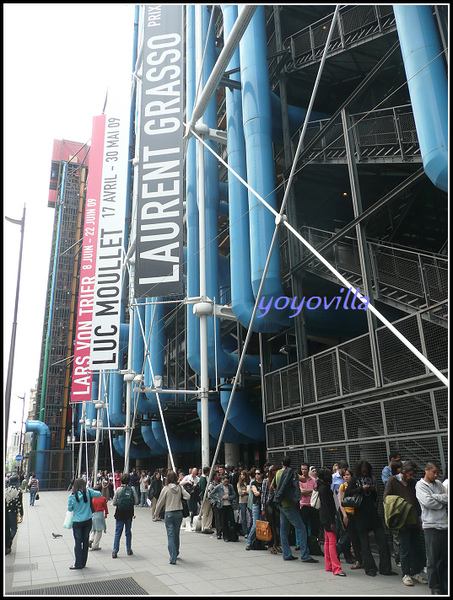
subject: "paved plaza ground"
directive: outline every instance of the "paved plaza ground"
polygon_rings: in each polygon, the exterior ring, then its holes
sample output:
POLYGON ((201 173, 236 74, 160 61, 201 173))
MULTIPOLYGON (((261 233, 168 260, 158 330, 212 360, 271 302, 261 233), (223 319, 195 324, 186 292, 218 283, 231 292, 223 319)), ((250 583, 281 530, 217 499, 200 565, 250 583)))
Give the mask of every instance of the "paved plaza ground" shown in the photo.
MULTIPOLYGON (((176 565, 169 564, 165 526, 163 522, 152 522, 150 508, 136 507, 133 523, 132 556, 127 556, 123 534, 117 560, 112 558, 113 537, 115 528, 114 507, 109 503, 109 515, 107 519, 107 533, 103 535, 100 551, 90 551, 86 568, 74 571, 69 569, 74 560, 72 531, 62 528, 70 492, 62 491, 44 492, 34 506, 30 508, 28 493, 24 495, 25 514, 13 544, 13 551, 4 560, 4 595, 41 595, 114 596, 133 595, 230 596, 234 595, 255 596, 335 596, 340 597, 361 596, 414 596, 431 595, 427 585, 417 583, 411 588, 402 584, 400 568, 393 566, 398 576, 367 577, 363 570, 351 571, 347 563, 342 564, 347 577, 339 578, 325 571, 323 557, 315 564, 305 564, 300 561, 283 561, 282 555, 273 555, 266 551, 245 551, 245 540, 242 536, 237 543, 226 543, 215 536, 182 530, 180 556, 176 565), (53 533, 62 535, 54 539, 53 533)), ((300 558, 300 553, 293 548, 293 553, 300 558)))

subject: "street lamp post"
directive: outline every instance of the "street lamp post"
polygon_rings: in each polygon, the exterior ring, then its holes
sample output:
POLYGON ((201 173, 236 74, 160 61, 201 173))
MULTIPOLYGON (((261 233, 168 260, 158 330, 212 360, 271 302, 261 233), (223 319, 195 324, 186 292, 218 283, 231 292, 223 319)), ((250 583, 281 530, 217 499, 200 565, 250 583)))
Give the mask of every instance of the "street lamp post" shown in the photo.
POLYGON ((22 257, 25 221, 25 204, 24 207, 22 220, 17 220, 4 216, 8 221, 21 226, 21 238, 19 256, 18 272, 17 279, 15 305, 9 358, 5 396, 5 457, 7 445, 9 422, 9 417, 11 398, 12 381, 14 361, 15 345, 16 338, 17 320, 19 293, 22 257))

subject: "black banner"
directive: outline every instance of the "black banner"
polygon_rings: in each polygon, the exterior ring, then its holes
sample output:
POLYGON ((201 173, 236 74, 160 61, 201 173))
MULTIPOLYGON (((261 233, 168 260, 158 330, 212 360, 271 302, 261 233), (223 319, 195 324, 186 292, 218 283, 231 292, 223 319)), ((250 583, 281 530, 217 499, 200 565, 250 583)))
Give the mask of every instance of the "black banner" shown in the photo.
POLYGON ((138 187, 137 227, 135 286, 135 297, 163 296, 182 293, 183 215, 183 5, 162 4, 145 6, 143 70, 142 82, 138 187))

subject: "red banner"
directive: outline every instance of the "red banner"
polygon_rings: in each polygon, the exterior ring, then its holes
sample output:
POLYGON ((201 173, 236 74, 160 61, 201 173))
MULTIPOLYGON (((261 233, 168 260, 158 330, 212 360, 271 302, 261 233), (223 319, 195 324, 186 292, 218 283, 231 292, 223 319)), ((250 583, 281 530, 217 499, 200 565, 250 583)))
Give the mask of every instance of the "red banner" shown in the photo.
POLYGON ((92 325, 98 232, 101 195, 106 117, 102 115, 93 118, 92 135, 85 210, 82 253, 79 286, 79 291, 75 345, 73 367, 73 373, 71 397, 71 402, 86 401, 91 401, 92 381, 92 374, 90 368, 90 346, 92 334, 92 325))

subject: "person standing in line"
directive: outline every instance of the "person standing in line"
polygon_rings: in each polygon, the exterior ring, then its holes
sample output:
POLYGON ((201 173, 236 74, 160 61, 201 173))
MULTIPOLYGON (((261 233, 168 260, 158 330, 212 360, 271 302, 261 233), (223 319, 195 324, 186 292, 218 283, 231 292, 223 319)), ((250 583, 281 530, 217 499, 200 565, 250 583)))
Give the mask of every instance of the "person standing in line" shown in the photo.
MULTIPOLYGON (((101 550, 100 546, 100 542, 103 532, 106 533, 106 524, 105 520, 108 514, 108 508, 106 498, 102 495, 99 497, 93 498, 92 503, 95 512, 92 513, 92 527, 89 540, 89 547, 92 551, 101 550)), ((95 490, 100 492, 102 488, 101 482, 95 488, 95 490)))
POLYGON ((336 472, 332 474, 332 480, 331 489, 332 491, 336 509, 336 526, 338 538, 336 551, 339 558, 342 552, 348 564, 352 564, 355 562, 351 551, 351 541, 348 533, 342 519, 342 513, 340 509, 338 497, 339 497, 339 488, 344 482, 343 474, 348 467, 348 464, 346 460, 340 460, 337 464, 337 468, 336 472))
POLYGON ((236 498, 232 484, 229 483, 229 476, 225 473, 220 484, 217 485, 212 492, 210 497, 217 502, 217 505, 220 510, 220 515, 222 524, 223 538, 225 542, 231 541, 231 534, 235 532, 235 527, 234 514, 232 504, 236 498))
POLYGON ((212 479, 208 486, 208 497, 211 504, 213 515, 215 530, 216 528, 217 539, 222 539, 222 528, 221 513, 216 501, 211 495, 216 487, 220 484, 221 480, 220 473, 215 469, 213 473, 212 479))
POLYGON ((105 497, 107 502, 110 498, 110 496, 109 481, 108 472, 105 470, 102 477, 101 482, 101 495, 105 497))
POLYGON ((344 493, 345 497, 352 495, 360 494, 363 498, 360 507, 356 508, 354 513, 356 521, 365 572, 368 576, 376 576, 378 570, 370 548, 369 532, 373 531, 379 554, 379 574, 388 576, 397 574, 391 570, 391 559, 388 545, 382 520, 377 509, 377 501, 378 495, 376 478, 372 475, 372 465, 367 461, 363 459, 357 462, 354 468, 354 476, 344 493))
POLYGON ((389 456, 389 464, 382 469, 381 476, 382 481, 385 487, 388 481, 392 475, 392 466, 393 462, 397 461, 401 461, 401 455, 399 451, 392 451, 389 456))
POLYGON ((138 502, 138 497, 135 488, 129 485, 130 477, 129 473, 123 473, 120 479, 121 485, 116 491, 112 503, 116 508, 115 514, 116 524, 113 549, 112 554, 112 558, 117 558, 121 538, 124 528, 125 532, 127 556, 134 554, 131 547, 132 535, 132 520, 134 517, 134 507, 138 502))
POLYGON ((79 478, 74 481, 72 492, 69 496, 67 510, 74 513, 72 530, 75 542, 74 550, 75 560, 74 565, 70 567, 71 570, 84 568, 86 565, 89 547, 89 537, 92 526, 92 517, 91 498, 96 498, 101 496, 101 492, 93 489, 87 489, 86 480, 83 478, 79 478))
POLYGON ((308 548, 308 543, 306 531, 299 512, 299 504, 301 495, 298 477, 291 467, 291 458, 286 455, 282 461, 282 467, 276 474, 271 484, 276 491, 274 495, 274 502, 280 505, 280 532, 283 555, 283 560, 297 560, 297 557, 292 554, 289 542, 289 532, 290 524, 292 524, 298 533, 302 562, 317 563, 317 559, 312 558, 308 548))
POLYGON ((278 507, 273 502, 274 489, 272 487, 272 482, 278 469, 277 465, 270 465, 266 475, 264 478, 261 493, 261 513, 263 520, 268 520, 272 534, 272 538, 268 543, 268 548, 271 553, 276 554, 280 551, 282 553, 280 537, 280 515, 278 507))
POLYGON ((202 533, 207 534, 213 533, 212 529, 213 513, 211 503, 209 499, 207 493, 204 502, 203 502, 203 498, 207 487, 208 480, 210 472, 210 467, 204 467, 200 478, 199 485, 201 492, 201 500, 203 503, 201 508, 202 523, 201 528, 202 533))
POLYGON ((444 486, 438 479, 440 468, 436 462, 430 460, 426 465, 424 478, 418 481, 415 486, 417 499, 420 504, 422 512, 422 525, 424 532, 427 563, 428 585, 433 595, 448 595, 448 518, 447 514, 448 500, 448 494, 444 486))
POLYGON ((30 506, 34 506, 36 495, 39 491, 39 480, 36 478, 35 473, 32 473, 28 483, 28 485, 30 492, 30 506))
POLYGON ((392 476, 388 481, 383 496, 384 502, 387 496, 398 496, 403 498, 412 507, 410 511, 410 522, 407 518, 403 527, 399 529, 399 548, 402 572, 402 580, 405 585, 410 586, 414 586, 413 579, 426 585, 427 581, 422 569, 425 565, 425 558, 423 554, 420 535, 421 523, 421 509, 415 493, 415 482, 414 477, 416 469, 416 465, 411 461, 405 461, 402 468, 401 473, 402 478, 400 481, 396 476, 392 476))
POLYGON ((339 493, 339 503, 340 509, 343 515, 343 522, 349 535, 353 548, 356 561, 350 568, 353 570, 365 568, 363 566, 361 549, 355 519, 355 509, 351 507, 343 507, 341 504, 345 491, 347 488, 354 475, 353 470, 348 468, 344 470, 343 478, 345 482, 340 486, 339 493))
POLYGON ((10 554, 12 550, 12 542, 17 532, 18 524, 18 515, 22 518, 24 513, 23 504, 23 494, 20 488, 20 482, 18 476, 13 474, 8 481, 8 485, 5 491, 5 527, 6 531, 5 544, 5 555, 10 554))
POLYGON ((247 504, 248 504, 249 490, 249 476, 246 470, 244 468, 240 473, 237 484, 238 501, 241 519, 241 523, 243 534, 246 539, 248 535, 247 516, 247 512, 249 511, 247 504))
POLYGON ((180 543, 180 532, 183 516, 182 498, 189 500, 190 495, 178 481, 178 475, 173 471, 168 471, 166 479, 166 484, 163 488, 158 500, 156 507, 156 513, 159 514, 162 509, 165 508, 165 524, 167 535, 168 545, 168 549, 170 557, 170 564, 174 565, 179 555, 180 543))
POLYGON ((325 570, 333 573, 334 576, 338 576, 345 577, 346 575, 343 571, 337 555, 337 546, 336 509, 332 489, 331 491, 332 477, 332 471, 327 468, 321 468, 318 475, 318 489, 321 506, 319 511, 320 513, 320 522, 324 529, 325 541, 324 550, 325 566, 325 570))
POLYGON ((263 475, 260 469, 256 468, 253 476, 250 480, 248 505, 252 512, 252 525, 247 538, 246 546, 245 550, 251 550, 251 547, 256 538, 256 521, 259 520, 261 509, 261 495, 263 480, 263 475))
MULTIPOLYGON (((311 498, 313 491, 317 489, 317 482, 315 478, 309 476, 309 465, 305 463, 301 463, 301 473, 298 477, 301 490, 301 497, 299 510, 303 522, 306 528, 307 536, 311 535, 318 541, 320 525, 319 514, 319 510, 311 506, 311 498)), ((299 545, 298 537, 296 534, 296 550, 299 545)))
POLYGON ((193 467, 188 475, 184 476, 181 482, 185 489, 189 493, 190 497, 188 502, 188 506, 190 515, 190 526, 193 527, 193 519, 198 513, 198 505, 197 500, 193 494, 194 489, 199 482, 198 471, 198 467, 193 467))

